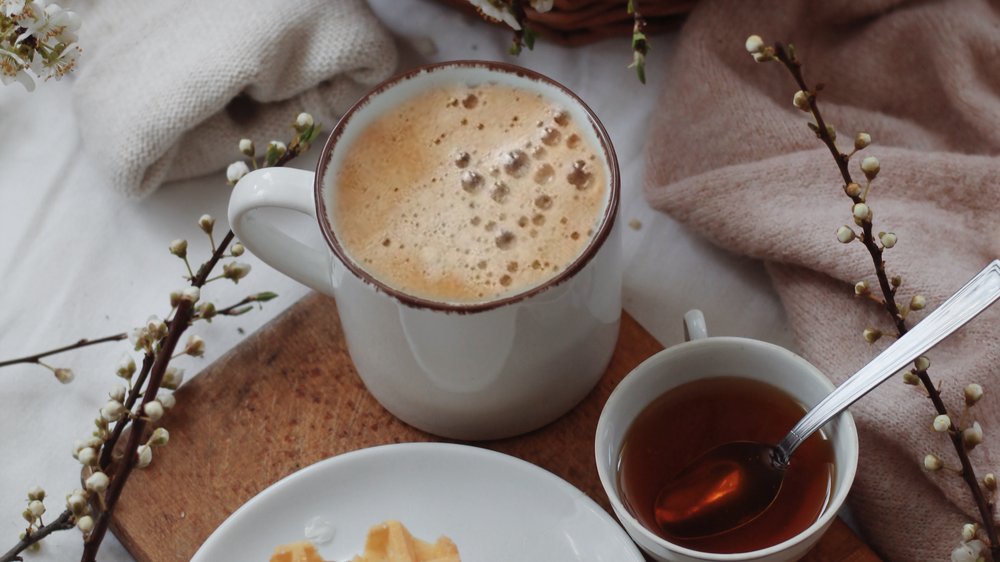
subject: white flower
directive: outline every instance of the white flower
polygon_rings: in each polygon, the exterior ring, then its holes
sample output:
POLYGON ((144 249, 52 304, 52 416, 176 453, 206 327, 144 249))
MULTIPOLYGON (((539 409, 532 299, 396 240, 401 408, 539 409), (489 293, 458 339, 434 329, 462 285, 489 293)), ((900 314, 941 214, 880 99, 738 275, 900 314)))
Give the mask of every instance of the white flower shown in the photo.
POLYGON ((162 394, 158 394, 157 399, 162 405, 165 409, 169 409, 173 408, 176 404, 176 400, 172 393, 163 393, 162 394))
POLYGON ((104 473, 99 471, 94 473, 86 479, 85 486, 87 490, 97 493, 101 493, 106 490, 110 482, 109 477, 104 473))
POLYGON ((0 49, 0 80, 5 85, 15 81, 21 83, 29 93, 35 89, 35 82, 31 77, 24 69, 26 62, 15 54, 5 49, 0 49))
POLYGON ((161 419, 164 414, 164 408, 159 402, 154 400, 145 404, 143 407, 143 411, 145 415, 150 421, 155 422, 161 419))
POLYGON ((515 30, 521 30, 521 27, 513 13, 508 6, 496 0, 469 0, 470 3, 477 8, 482 15, 490 19, 504 22, 510 27, 515 30))
POLYGON ((861 168, 867 179, 871 180, 876 177, 880 170, 880 164, 877 158, 873 156, 865 157, 861 164, 861 168))
POLYGON ((35 486, 28 490, 28 496, 29 500, 37 500, 42 501, 45 497, 45 490, 39 486, 35 486))
POLYGON ((212 231, 215 223, 215 219, 211 215, 207 214, 203 214, 199 219, 198 223, 200 228, 205 232, 210 234, 212 231))
POLYGON ((242 161, 238 161, 229 165, 226 172, 227 180, 230 185, 233 185, 250 172, 248 165, 242 161))
POLYGON ((0 0, 0 10, 5 16, 10 17, 20 13, 24 8, 25 4, 25 0, 0 0))
POLYGON ((148 441, 148 445, 153 446, 162 446, 166 445, 169 441, 169 432, 164 428, 158 426, 153 432, 149 440, 148 441))
POLYGON ((63 384, 67 384, 73 381, 74 377, 74 374, 72 370, 67 368, 57 368, 54 370, 54 374, 58 381, 63 384))
POLYGON ((42 501, 36 500, 32 500, 28 505, 28 510, 37 518, 44 514, 46 510, 44 505, 42 501))
POLYGON ((122 417, 125 413, 125 406, 119 401, 115 400, 111 400, 103 406, 100 411, 102 418, 108 421, 116 421, 122 417))
POLYGON ((152 459, 152 449, 147 445, 140 445, 137 449, 137 457, 136 468, 145 468, 151 463, 152 459))
POLYGON ((184 352, 189 355, 195 357, 203 357, 205 350, 205 342, 200 336, 192 335, 188 339, 185 345, 184 352))
POLYGON ((134 359, 129 354, 124 354, 118 364, 116 371, 116 375, 124 379, 131 379, 136 370, 136 364, 134 359))
POLYGON ((313 126, 314 124, 314 119, 312 115, 303 111, 302 113, 298 114, 294 123, 294 128, 300 132, 304 131, 313 126))
POLYGON ((173 390, 180 386, 184 379, 184 370, 171 366, 166 369, 160 386, 166 389, 173 390))
POLYGON ((530 0, 530 4, 533 9, 540 13, 547 12, 551 10, 553 6, 554 0, 530 0))
POLYGON ((176 239, 170 243, 169 247, 169 251, 173 254, 181 258, 187 257, 186 255, 188 244, 186 240, 182 239, 176 239))
POLYGON ((161 339, 167 335, 167 327, 165 322, 157 316, 153 315, 147 321, 145 329, 150 337, 155 341, 161 339))
POLYGON ((242 154, 249 157, 253 157, 255 153, 255 147, 253 141, 250 139, 244 138, 239 141, 239 149, 242 154))
POLYGON ((84 512, 87 505, 86 499, 84 498, 82 494, 75 494, 75 493, 68 496, 66 504, 67 508, 73 513, 77 515, 84 512))
POLYGON ((86 466, 91 466, 96 464, 98 459, 97 453, 95 449, 90 447, 85 447, 79 451, 77 457, 80 463, 86 466))
POLYGON ((754 54, 759 53, 764 47, 764 43, 762 39, 759 35, 751 35, 746 39, 745 46, 746 49, 749 53, 754 54))
POLYGON ((951 562, 982 562, 986 559, 981 555, 985 549, 985 545, 982 541, 976 540, 971 540, 960 545, 951 552, 951 562))
POLYGON ((935 431, 939 432, 943 432, 948 431, 951 427, 951 421, 949 416, 945 414, 942 414, 935 417, 933 423, 933 427, 935 431))
POLYGON ((93 530, 94 525, 93 517, 89 516, 90 515, 81 517, 77 521, 77 527, 84 533, 86 534, 93 530))
POLYGON ((240 262, 228 262, 223 267, 223 273, 224 277, 229 279, 236 283, 241 279, 247 276, 251 270, 251 266, 248 264, 240 262))
POLYGON ((965 400, 967 405, 971 406, 978 402, 983 397, 983 390, 982 386, 976 383, 969 383, 964 389, 965 400))
POLYGON ((125 386, 120 384, 115 386, 109 394, 109 398, 114 401, 119 402, 124 402, 126 396, 127 390, 125 386))
POLYGON ((200 289, 197 287, 187 287, 181 291, 181 299, 189 302, 193 303, 197 302, 200 298, 200 289))

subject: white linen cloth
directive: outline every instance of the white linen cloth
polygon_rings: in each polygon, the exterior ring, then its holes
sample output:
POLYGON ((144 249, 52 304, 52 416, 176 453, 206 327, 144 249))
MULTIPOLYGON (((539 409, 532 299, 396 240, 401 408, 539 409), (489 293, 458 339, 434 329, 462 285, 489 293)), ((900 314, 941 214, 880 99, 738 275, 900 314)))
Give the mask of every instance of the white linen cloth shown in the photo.
POLYGON ((283 137, 291 119, 307 107, 321 123, 331 123, 369 87, 390 76, 396 65, 396 53, 391 39, 363 0, 297 0, 289 3, 272 0, 215 0, 194 5, 184 0, 137 2, 129 0, 101 0, 82 12, 81 45, 84 53, 74 87, 73 102, 84 147, 114 189, 130 196, 146 196, 166 181, 196 177, 219 169, 237 156, 232 139, 283 137))
MULTIPOLYGON (((206 211, 217 218, 217 229, 224 230, 229 190, 222 171, 201 178, 170 183, 141 201, 128 200, 114 192, 101 167, 113 154, 94 156, 82 151, 81 126, 68 109, 75 101, 72 82, 44 82, 30 95, 17 86, 0 88, 0 360, 67 344, 82 337, 111 334, 139 325, 151 314, 165 314, 168 292, 181 286, 183 265, 165 249, 173 238, 187 237, 194 260, 205 257, 207 244, 195 221, 206 211)), ((663 82, 670 79, 672 35, 652 37, 647 86, 640 85, 627 65, 631 57, 627 37, 570 50, 541 41, 516 59, 506 55, 510 34, 426 0, 372 0, 377 15, 397 37, 405 70, 421 62, 466 58, 508 60, 547 74, 576 91, 603 120, 616 148, 623 178, 622 222, 641 221, 641 229, 625 228, 625 309, 667 346, 682 341, 681 314, 692 306, 704 309, 711 334, 743 335, 791 346, 781 309, 760 266, 749 260, 735 258, 686 232, 670 218, 648 207, 642 195, 648 117, 659 105, 663 82)), ((77 380, 64 387, 40 366, 22 365, 0 369, 0 452, 0 552, 13 544, 24 525, 20 517, 27 489, 38 483, 50 493, 49 513, 60 512, 62 496, 78 485, 79 464, 69 455, 72 442, 89 434, 91 422, 115 381, 114 365, 129 346, 121 342, 51 357, 52 364, 76 368, 77 380)), ((239 318, 222 318, 191 330, 207 340, 205 359, 179 358, 174 364, 187 370, 189 378, 308 292, 248 254, 243 257, 254 269, 239 285, 209 284, 204 297, 224 306, 251 292, 274 290, 281 297, 239 318)), ((46 540, 42 551, 25 559, 36 562, 78 560, 81 537, 75 531, 58 533, 46 540)), ((298 215, 277 213, 278 220, 300 238, 320 244, 318 228, 298 215)), ((101 561, 120 562, 133 560, 109 534, 101 551, 101 561)), ((293 165, 307 169, 315 164, 318 147, 293 165)), ((240 133, 224 141, 224 151, 233 148, 240 133)))

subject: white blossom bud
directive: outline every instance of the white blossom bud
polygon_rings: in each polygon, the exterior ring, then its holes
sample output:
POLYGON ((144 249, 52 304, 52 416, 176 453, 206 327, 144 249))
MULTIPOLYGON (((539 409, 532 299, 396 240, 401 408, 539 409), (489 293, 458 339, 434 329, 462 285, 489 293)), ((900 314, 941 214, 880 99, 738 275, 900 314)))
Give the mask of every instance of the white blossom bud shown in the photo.
POLYGON ((799 90, 794 94, 793 99, 793 105, 797 108, 801 110, 806 112, 810 111, 809 100, 809 96, 805 91, 799 90))
POLYGON ((279 158, 284 155, 287 151, 287 146, 283 142, 272 140, 267 147, 269 152, 273 151, 279 158))
POLYGON ((206 233, 211 234, 214 228, 215 220, 212 216, 207 214, 203 214, 199 219, 198 223, 200 228, 206 233))
POLYGON ((851 182, 845 185, 844 190, 847 195, 851 197, 856 197, 860 194, 862 190, 860 185, 854 182, 851 182))
POLYGON ((145 468, 151 463, 152 459, 152 449, 147 445, 140 445, 137 449, 137 455, 136 468, 145 468))
POLYGON ((73 381, 74 377, 74 374, 72 370, 67 368, 56 368, 53 372, 58 381, 63 384, 67 384, 73 381))
POLYGON ((168 329, 165 322, 157 316, 153 315, 147 321, 145 329, 148 335, 153 341, 157 341, 166 336, 168 329))
POLYGON ((116 421, 124 415, 126 410, 123 404, 116 400, 110 400, 100 410, 101 417, 105 420, 110 421, 116 421))
POLYGON ((983 552, 985 549, 985 545, 982 541, 976 540, 971 540, 961 544, 952 551, 951 556, 951 562, 984 562, 983 552))
POLYGON ((865 148, 871 144, 871 138, 869 134, 864 132, 859 132, 856 136, 854 145, 856 150, 860 150, 865 148))
POLYGON ((116 371, 116 375, 124 379, 131 379, 136 370, 136 364, 134 359, 129 354, 124 354, 118 364, 116 371))
POLYGON ((110 482, 109 478, 104 472, 96 471, 91 476, 86 479, 85 484, 86 489, 92 492, 99 493, 103 493, 107 488, 110 482))
POLYGON ((217 315, 217 310, 214 304, 215 303, 202 301, 196 307, 196 311, 201 319, 207 320, 209 321, 217 315))
POLYGON ((887 233, 880 233, 879 238, 884 248, 890 248, 894 247, 897 241, 897 236, 893 233, 889 232, 887 233))
POLYGON ((930 364, 929 359, 925 356, 920 356, 914 360, 914 364, 915 368, 919 371, 925 371, 929 368, 930 364))
POLYGON ((920 310, 926 307, 926 298, 919 294, 912 297, 909 305, 911 310, 920 310))
POLYGON ((872 216, 871 208, 865 203, 858 203, 852 206, 852 213, 855 219, 860 220, 858 221, 870 220, 872 216))
POLYGON ((184 370, 171 366, 166 369, 161 383, 161 387, 166 389, 173 390, 180 386, 184 379, 184 370))
POLYGON ((171 307, 174 308, 178 306, 181 301, 182 297, 182 292, 178 290, 170 291, 169 298, 171 307))
POLYGON ((994 473, 987 473, 983 478, 983 483, 984 487, 991 491, 995 491, 997 488, 997 481, 996 477, 994 473))
POLYGON ((245 248, 240 242, 236 242, 231 246, 230 251, 231 255, 235 257, 241 256, 245 252, 245 248))
POLYGON ((176 400, 172 393, 163 393, 158 395, 157 399, 165 409, 172 409, 176 404, 176 400))
POLYGON ((837 239, 842 243, 848 243, 852 241, 856 238, 856 234, 854 230, 848 226, 844 225, 839 228, 837 232, 837 239))
POLYGON ((921 382, 919 378, 916 373, 911 370, 907 371, 903 374, 903 381, 905 384, 917 386, 921 382))
POLYGON ((978 531, 978 526, 974 523, 968 523, 963 525, 962 532, 962 539, 965 541, 970 541, 974 539, 978 531))
POLYGON ((932 454, 927 454, 924 458, 923 464, 925 469, 929 471, 935 471, 939 470, 943 467, 943 463, 940 458, 932 454))
POLYGON ((176 256, 181 258, 185 258, 187 254, 187 250, 188 244, 186 240, 182 239, 176 239, 170 243, 169 247, 169 251, 176 256))
POLYGON ((948 431, 951 427, 951 421, 949 416, 945 414, 942 414, 935 417, 933 423, 933 427, 935 431, 940 432, 944 432, 948 431))
POLYGON ((104 443, 104 439, 96 436, 92 436, 85 441, 85 446, 90 447, 96 450, 100 448, 104 443))
POLYGON ((33 524, 36 518, 33 514, 30 509, 27 508, 26 507, 22 513, 22 517, 30 524, 33 524))
POLYGON ((145 415, 150 421, 155 422, 161 419, 164 414, 164 408, 159 402, 154 400, 145 404, 143 407, 143 411, 145 415))
POLYGON ((870 286, 868 281, 861 281, 856 283, 854 288, 856 295, 861 296, 866 295, 870 293, 870 286))
POLYGON ((164 428, 158 426, 153 432, 147 444, 150 446, 162 446, 166 445, 169 441, 169 432, 164 428))
POLYGON ((33 500, 44 501, 46 493, 44 489, 36 485, 28 490, 27 496, 29 500, 33 500))
POLYGON ((205 350, 205 342, 200 336, 192 335, 188 339, 185 345, 184 352, 188 355, 195 357, 203 357, 205 350))
POLYGON ((66 504, 68 509, 75 515, 79 515, 85 511, 88 503, 82 494, 72 494, 68 496, 66 504))
POLYGON ((314 119, 312 115, 308 113, 304 112, 297 115, 294 125, 294 128, 300 133, 304 132, 308 129, 314 125, 314 119))
POLYGON ((89 515, 81 517, 77 520, 77 527, 85 534, 89 533, 93 530, 94 524, 94 519, 89 515))
POLYGON ((88 446, 85 441, 81 440, 75 440, 72 451, 72 455, 74 459, 78 458, 79 451, 88 446))
POLYGON ((229 165, 226 172, 227 180, 230 185, 233 185, 251 171, 249 167, 244 161, 238 161, 229 165))
POLYGON ((240 262, 229 262, 223 266, 223 273, 224 277, 231 280, 235 283, 239 283, 239 280, 247 276, 251 270, 251 266, 248 264, 240 262))
POLYGON ((244 138, 239 141, 239 151, 244 155, 248 157, 253 157, 255 153, 255 147, 253 141, 250 139, 244 138))
POLYGON ((880 164, 877 158, 873 156, 869 156, 864 158, 861 164, 861 169, 868 180, 874 179, 880 171, 880 164))
POLYGON ((44 514, 46 510, 44 505, 42 501, 36 500, 32 500, 28 505, 28 509, 35 518, 37 518, 44 514))
POLYGON ((77 458, 82 465, 87 466, 91 466, 96 465, 99 457, 95 449, 90 447, 87 447, 78 452, 77 458))
POLYGON ((127 392, 126 386, 120 384, 115 386, 109 394, 109 398, 113 401, 120 402, 124 402, 127 392))
POLYGON ((891 277, 890 282, 892 286, 897 288, 902 285, 902 280, 901 276, 897 275, 891 277))
POLYGON ((966 405, 971 406, 977 403, 983 397, 983 390, 982 386, 976 383, 970 383, 964 387, 964 393, 966 405))
POLYGON ((197 302, 200 298, 200 289, 197 287, 186 287, 182 292, 182 300, 192 303, 197 302))
POLYGON ((837 136, 837 134, 835 128, 831 125, 826 125, 826 131, 831 140, 836 140, 837 136))
POLYGON ((883 334, 880 330, 872 328, 866 328, 863 332, 863 337, 867 343, 872 344, 879 340, 883 334))
POLYGON ((963 442, 968 450, 972 450, 983 441, 983 431, 979 422, 974 422, 971 427, 966 428, 962 433, 963 442))
POLYGON ((761 37, 757 35, 750 35, 746 40, 745 47, 748 52, 752 54, 759 53, 764 47, 764 43, 761 37))

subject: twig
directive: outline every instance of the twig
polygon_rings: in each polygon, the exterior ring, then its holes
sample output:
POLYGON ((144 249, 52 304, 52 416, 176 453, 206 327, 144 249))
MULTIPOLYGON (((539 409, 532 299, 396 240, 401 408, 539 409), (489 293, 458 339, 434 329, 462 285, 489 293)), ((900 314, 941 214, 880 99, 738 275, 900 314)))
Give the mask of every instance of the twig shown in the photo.
POLYGON ((43 539, 53 532, 71 529, 75 526, 72 521, 73 513, 66 509, 60 516, 46 525, 28 534, 22 539, 11 549, 0 557, 0 562, 11 562, 24 560, 18 555, 22 552, 43 539))
POLYGON ((81 339, 75 343, 58 348, 19 358, 2 361, 0 361, 0 367, 23 363, 33 363, 38 364, 42 358, 67 351, 104 343, 125 340, 128 336, 126 332, 95 339, 81 339))
MULTIPOLYGON (((774 45, 774 56, 788 69, 801 91, 806 92, 810 110, 816 121, 816 135, 828 148, 836 161, 846 186, 853 182, 848 166, 849 156, 838 149, 823 119, 816 102, 816 91, 808 87, 802 75, 800 61, 780 43, 774 45)), ((992 506, 983 493, 959 431, 948 431, 962 467, 960 474, 967 484, 980 513, 983 527, 989 539, 989 546, 993 560, 1000 560, 1000 543, 993 517, 992 506)), ((895 291, 885 270, 885 263, 882 256, 883 250, 876 241, 871 220, 861 220, 862 232, 861 240, 871 257, 883 297, 883 307, 892 319, 899 337, 905 335, 908 329, 895 299, 895 291)), ((939 415, 947 415, 948 411, 937 389, 926 370, 914 370, 939 415)), ((851 197, 855 204, 863 202, 864 198, 859 194, 851 197)))

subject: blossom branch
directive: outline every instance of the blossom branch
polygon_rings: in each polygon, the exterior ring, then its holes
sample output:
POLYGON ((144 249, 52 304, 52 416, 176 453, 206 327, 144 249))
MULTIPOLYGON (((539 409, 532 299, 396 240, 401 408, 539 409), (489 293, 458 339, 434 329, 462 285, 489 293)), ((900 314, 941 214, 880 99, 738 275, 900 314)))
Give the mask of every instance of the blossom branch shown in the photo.
POLYGON ((53 532, 72 529, 75 525, 73 521, 73 513, 67 509, 57 518, 48 524, 30 533, 26 533, 24 537, 12 548, 0 557, 0 562, 6 562, 23 561, 19 554, 42 540, 53 532))
MULTIPOLYGON (((817 94, 822 88, 821 84, 812 89, 807 85, 793 47, 777 43, 772 46, 765 46, 759 36, 752 36, 747 40, 746 47, 757 61, 778 60, 790 73, 799 88, 793 99, 793 105, 811 114, 816 122, 808 125, 828 149, 836 162, 844 183, 843 189, 853 202, 852 212, 862 231, 860 237, 849 227, 842 227, 837 236, 841 242, 848 243, 857 237, 868 251, 874 267, 882 297, 878 302, 891 318, 897 337, 907 334, 906 316, 908 311, 924 308, 924 297, 914 296, 909 306, 901 307, 896 300, 896 290, 902 281, 898 277, 890 278, 885 269, 884 250, 895 245, 896 237, 890 233, 875 235, 871 211, 866 201, 872 181, 879 171, 878 160, 872 157, 866 158, 861 167, 867 180, 864 189, 853 179, 848 166, 849 160, 854 153, 868 146, 871 138, 865 133, 860 133, 855 140, 855 150, 846 154, 836 146, 836 130, 825 122, 817 104, 817 94)), ((993 503, 985 496, 967 452, 978 443, 966 437, 966 433, 952 423, 939 389, 933 382, 927 370, 929 362, 925 356, 915 360, 915 368, 904 377, 905 382, 922 385, 938 414, 934 426, 938 431, 947 432, 961 464, 959 473, 969 488, 980 515, 993 560, 1000 560, 1000 542, 993 516, 993 503)), ((966 391, 966 402, 969 406, 980 398, 981 387, 971 384, 966 391), (969 400, 969 388, 979 388, 979 396, 969 400)), ((943 466, 940 460, 931 455, 924 462, 926 469, 937 470, 943 466)), ((865 330, 865 339, 872 343, 882 335, 879 330, 865 330)), ((856 295, 869 295, 867 281, 855 285, 856 295)), ((978 430, 977 439, 981 439, 981 430, 976 423, 973 429, 978 430)))
POLYGON ((93 339, 82 339, 72 344, 31 355, 14 359, 0 361, 0 367, 4 367, 16 364, 25 363, 29 363, 40 364, 40 359, 67 351, 77 349, 108 342, 121 341, 129 337, 125 332, 109 336, 93 339))

